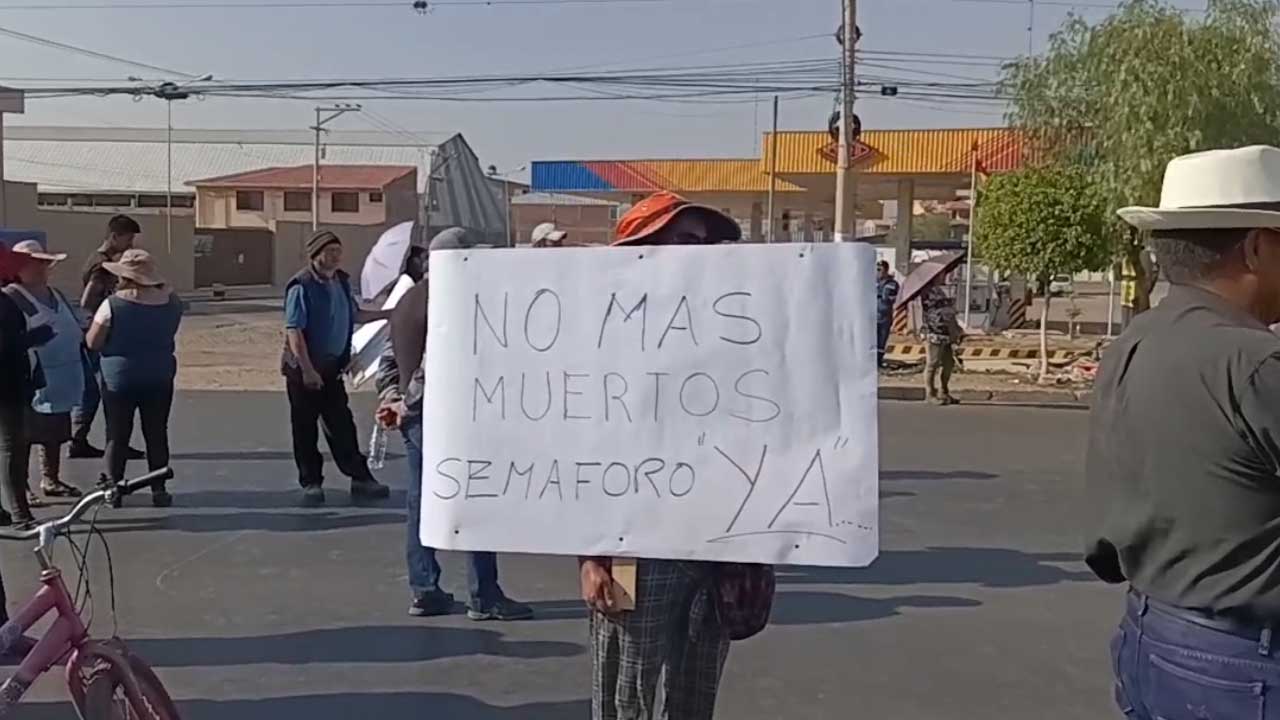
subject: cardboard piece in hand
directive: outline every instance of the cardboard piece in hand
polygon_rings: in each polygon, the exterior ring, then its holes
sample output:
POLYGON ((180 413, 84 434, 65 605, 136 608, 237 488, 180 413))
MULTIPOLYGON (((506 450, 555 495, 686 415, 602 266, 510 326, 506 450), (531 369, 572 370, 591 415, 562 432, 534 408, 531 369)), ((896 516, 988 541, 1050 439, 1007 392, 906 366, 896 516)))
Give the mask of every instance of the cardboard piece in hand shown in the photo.
POLYGON ((613 604, 615 610, 624 611, 634 610, 636 606, 637 560, 633 558, 614 558, 611 565, 613 604))

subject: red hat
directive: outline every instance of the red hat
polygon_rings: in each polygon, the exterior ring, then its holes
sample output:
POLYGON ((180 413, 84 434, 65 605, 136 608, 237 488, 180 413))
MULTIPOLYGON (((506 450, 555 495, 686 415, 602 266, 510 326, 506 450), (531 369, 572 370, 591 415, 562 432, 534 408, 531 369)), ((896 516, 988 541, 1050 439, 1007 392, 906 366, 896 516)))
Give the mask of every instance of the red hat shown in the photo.
POLYGON ((702 213, 708 224, 711 239, 717 242, 726 241, 735 242, 741 239, 741 229, 737 222, 723 213, 711 207, 695 204, 674 193, 663 191, 650 196, 634 206, 621 217, 617 225, 615 246, 639 244, 666 226, 681 212, 695 212, 702 213))

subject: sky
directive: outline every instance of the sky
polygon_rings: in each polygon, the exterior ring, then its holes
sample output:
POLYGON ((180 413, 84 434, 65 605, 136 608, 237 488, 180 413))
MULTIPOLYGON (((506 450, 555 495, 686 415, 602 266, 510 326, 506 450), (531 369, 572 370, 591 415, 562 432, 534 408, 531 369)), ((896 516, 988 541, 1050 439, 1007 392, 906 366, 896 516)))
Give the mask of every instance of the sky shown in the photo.
MULTIPOLYGON (((421 16, 405 7, 276 9, 267 8, 23 9, 6 6, 110 4, 112 0, 0 0, 0 27, 157 66, 228 80, 522 74, 543 70, 703 65, 838 57, 840 49, 831 35, 840 23, 840 0, 675 0, 637 4, 518 6, 440 6, 421 16)), ((330 127, 369 130, 390 123, 433 141, 461 131, 485 164, 520 178, 533 160, 716 157, 754 157, 772 118, 769 97, 730 104, 696 104, 643 101, 475 103, 382 100, 363 103, 372 112, 346 115, 330 127)), ((864 50, 960 54, 1009 59, 1028 51, 1028 6, 1019 0, 859 0, 858 18, 864 50)), ((0 36, 0 83, 22 88, 55 78, 125 79, 140 74, 159 79, 160 74, 0 36)), ((307 128, 314 120, 315 101, 212 98, 173 103, 173 121, 178 128, 307 128)), ((164 127, 164 102, 154 99, 81 97, 29 100, 26 115, 5 117, 8 124, 164 127)), ((988 127, 1003 124, 998 107, 912 101, 874 96, 858 102, 864 129, 988 127)), ((924 80, 992 79, 999 69, 992 60, 958 60, 914 66, 914 73, 882 69, 865 71, 924 80)), ((784 100, 779 116, 782 129, 824 129, 835 98, 784 100)), ((1050 33, 1073 11, 1096 21, 1109 11, 1098 2, 1072 7, 1060 3, 1036 8, 1032 44, 1042 49, 1050 33)))

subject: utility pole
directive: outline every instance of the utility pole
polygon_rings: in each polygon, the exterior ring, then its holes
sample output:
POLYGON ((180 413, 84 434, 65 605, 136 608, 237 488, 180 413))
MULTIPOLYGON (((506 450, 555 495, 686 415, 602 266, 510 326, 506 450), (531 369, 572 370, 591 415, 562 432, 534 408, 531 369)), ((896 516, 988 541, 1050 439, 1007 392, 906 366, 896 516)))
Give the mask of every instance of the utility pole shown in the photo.
MULTIPOLYGON (((166 122, 166 162, 167 166, 166 201, 166 242, 168 254, 172 254, 173 248, 172 218, 173 202, 173 167, 172 138, 173 134, 172 103, 176 100, 187 100, 193 92, 186 87, 191 83, 210 82, 213 78, 211 73, 180 83, 166 81, 155 87, 151 95, 166 102, 167 117, 166 122)), ((131 81, 139 78, 130 78, 131 81)))
POLYGON ((357 112, 361 110, 361 105, 345 104, 338 104, 331 106, 319 106, 315 108, 316 122, 311 128, 315 134, 313 167, 312 206, 312 232, 318 231, 319 217, 319 188, 321 149, 320 138, 325 126, 337 118, 349 112, 357 112))
POLYGON ((855 50, 859 34, 856 22, 856 0, 843 0, 843 24, 840 36, 842 40, 842 71, 841 106, 837 162, 835 222, 835 242, 853 241, 856 237, 856 174, 853 168, 852 157, 855 141, 854 89, 855 81, 855 50))
POLYGON ((777 166, 778 162, 777 151, 777 142, 779 111, 779 96, 775 95, 773 99, 773 119, 769 150, 770 160, 770 180, 767 205, 768 211, 768 222, 766 242, 773 243, 775 239, 775 201, 777 178, 777 166))
POLYGON ((1034 55, 1034 38, 1035 16, 1035 0, 1028 0, 1029 7, 1028 22, 1028 49, 1027 53, 1029 58, 1034 55))

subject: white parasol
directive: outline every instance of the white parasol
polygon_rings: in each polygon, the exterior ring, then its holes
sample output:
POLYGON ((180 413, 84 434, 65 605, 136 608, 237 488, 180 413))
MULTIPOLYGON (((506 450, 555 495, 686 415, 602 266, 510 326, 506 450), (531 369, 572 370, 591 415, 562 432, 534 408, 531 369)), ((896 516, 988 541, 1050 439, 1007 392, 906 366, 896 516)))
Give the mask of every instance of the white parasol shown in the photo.
POLYGON ((404 263, 412 245, 414 221, 406 221, 385 231, 370 251, 364 263, 361 275, 361 293, 364 302, 371 302, 396 283, 404 270, 404 263))

